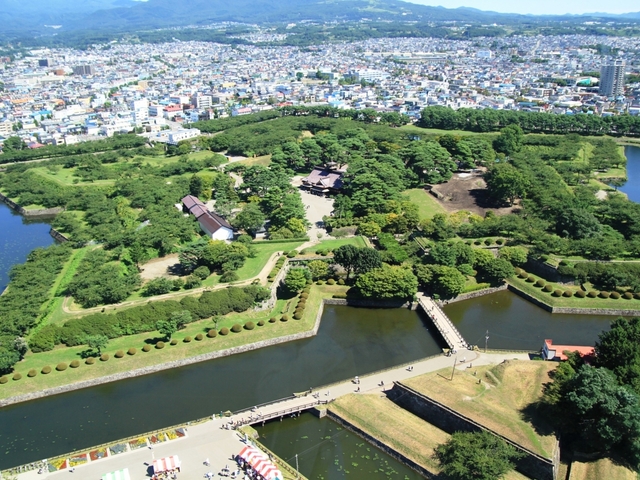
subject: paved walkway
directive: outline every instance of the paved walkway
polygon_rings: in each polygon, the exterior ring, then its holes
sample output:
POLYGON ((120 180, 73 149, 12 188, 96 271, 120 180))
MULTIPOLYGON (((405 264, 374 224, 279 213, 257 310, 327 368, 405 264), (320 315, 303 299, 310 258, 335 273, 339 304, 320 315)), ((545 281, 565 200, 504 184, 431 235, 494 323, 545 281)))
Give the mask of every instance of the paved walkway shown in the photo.
POLYGON ((417 293, 417 298, 424 311, 431 319, 450 348, 456 350, 466 348, 467 344, 465 340, 446 315, 433 299, 421 293, 417 293))
POLYGON ((100 479, 103 474, 125 468, 129 469, 132 480, 141 480, 147 478, 146 469, 153 459, 177 454, 182 462, 183 470, 177 477, 182 480, 194 480, 203 478, 204 474, 209 471, 217 473, 226 465, 233 466, 231 456, 237 454, 243 446, 240 435, 236 432, 222 427, 232 422, 247 422, 251 416, 271 416, 287 410, 294 410, 314 402, 331 400, 347 394, 377 392, 391 387, 394 381, 400 381, 446 368, 451 368, 455 361, 456 368, 463 370, 471 364, 475 366, 500 363, 508 359, 528 360, 528 354, 487 354, 465 350, 452 357, 439 356, 415 362, 410 367, 406 365, 362 376, 357 385, 352 378, 329 386, 313 389, 313 393, 319 393, 319 398, 315 398, 312 394, 277 402, 258 408, 255 412, 245 411, 228 418, 212 420, 199 425, 188 427, 188 437, 167 442, 150 449, 143 449, 118 455, 77 467, 75 472, 63 471, 39 475, 34 471, 18 475, 18 480, 67 479, 100 479), (203 463, 207 457, 212 465, 208 468, 203 463))

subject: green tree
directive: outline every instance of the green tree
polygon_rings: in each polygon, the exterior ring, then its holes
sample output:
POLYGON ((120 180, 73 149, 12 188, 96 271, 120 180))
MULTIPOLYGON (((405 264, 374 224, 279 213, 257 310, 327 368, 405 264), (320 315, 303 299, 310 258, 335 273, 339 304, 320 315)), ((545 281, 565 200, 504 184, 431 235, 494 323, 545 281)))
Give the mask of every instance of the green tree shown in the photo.
POLYGON ((433 275, 430 286, 435 292, 448 298, 457 296, 459 294, 463 291, 466 282, 466 278, 460 271, 453 267, 435 265, 431 268, 433 275))
POLYGON ((498 437, 486 431, 479 432, 455 432, 447 442, 436 447, 434 454, 440 465, 442 471, 450 480, 492 480, 501 478, 507 473, 514 468, 514 461, 523 456, 514 447, 498 437))
POLYGON ((100 334, 94 335, 87 335, 84 340, 84 341, 90 349, 96 349, 99 356, 101 354, 101 350, 107 346, 109 339, 106 335, 100 334))
POLYGON ((361 275, 367 272, 382 267, 382 258, 380 252, 371 248, 361 247, 363 248, 358 248, 353 267, 355 275, 361 275))
POLYGON ((612 322, 609 330, 601 332, 598 340, 595 344, 596 360, 597 365, 612 370, 620 382, 633 388, 636 392, 640 393, 640 318, 636 317, 629 319, 621 317, 612 322))
POLYGON ((502 247, 499 252, 499 257, 509 261, 512 265, 517 266, 521 266, 527 262, 528 254, 527 249, 523 247, 508 247, 502 247))
POLYGON ((334 252, 334 261, 345 269, 347 273, 347 279, 348 279, 356 264, 358 255, 358 248, 349 244, 338 247, 334 252))
POLYGON ((381 232, 381 228, 377 223, 373 222, 362 222, 358 227, 358 234, 371 238, 377 236, 381 232))
POLYGON ((265 221, 265 217, 259 206, 255 203, 248 203, 236 216, 231 222, 232 225, 237 228, 242 229, 253 234, 262 227, 265 221))
POLYGON ((418 281, 416 277, 410 269, 404 267, 383 265, 381 268, 374 269, 360 276, 356 282, 356 286, 364 297, 382 299, 407 299, 411 298, 416 294, 418 286, 418 281))
POLYGON ((494 140, 493 147, 497 153, 503 153, 508 156, 513 155, 521 150, 524 138, 524 134, 521 127, 517 125, 509 125, 500 130, 500 135, 494 140))
POLYGON ((291 268, 287 273, 284 282, 286 287, 289 292, 294 293, 298 293, 305 287, 308 277, 310 277, 310 273, 308 269, 304 268, 291 268))
POLYGON ((522 198, 526 193, 529 183, 524 175, 509 163, 499 163, 492 166, 485 175, 485 179, 490 196, 501 203, 507 201, 512 206, 517 198, 522 198))
POLYGON ((311 274, 312 279, 316 280, 319 279, 323 279, 327 277, 329 271, 329 267, 326 261, 319 260, 314 260, 309 262, 307 266, 311 274))
POLYGON ((482 268, 482 276, 492 283, 499 283, 515 274, 515 270, 512 264, 507 260, 503 258, 494 258, 482 268))
POLYGON ((177 324, 171 319, 161 319, 156 322, 155 327, 158 332, 168 341, 171 340, 172 335, 178 330, 177 324))

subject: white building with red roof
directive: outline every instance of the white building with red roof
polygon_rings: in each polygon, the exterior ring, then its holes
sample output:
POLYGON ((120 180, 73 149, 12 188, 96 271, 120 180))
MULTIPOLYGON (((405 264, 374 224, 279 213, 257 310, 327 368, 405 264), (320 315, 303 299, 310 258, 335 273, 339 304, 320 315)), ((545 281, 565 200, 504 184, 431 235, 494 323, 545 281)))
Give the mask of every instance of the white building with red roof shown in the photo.
POLYGON ((191 195, 187 195, 182 200, 182 204, 187 211, 195 216, 199 223, 202 230, 213 240, 222 240, 229 241, 233 239, 233 227, 222 217, 208 210, 205 204, 198 198, 191 195))

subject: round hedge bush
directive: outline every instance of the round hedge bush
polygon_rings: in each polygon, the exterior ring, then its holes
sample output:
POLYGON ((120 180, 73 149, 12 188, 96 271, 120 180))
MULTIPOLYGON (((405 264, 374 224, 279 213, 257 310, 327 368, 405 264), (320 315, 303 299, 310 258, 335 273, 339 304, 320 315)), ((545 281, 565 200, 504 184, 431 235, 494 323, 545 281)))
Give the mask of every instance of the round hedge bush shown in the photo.
POLYGON ((274 317, 271 317, 269 320, 270 323, 274 323, 278 320, 274 317))
POLYGON ((192 341, 192 337, 190 336, 186 336, 183 340, 184 343, 190 343, 192 341))
POLYGON ((57 364, 56 369, 58 371, 65 371, 68 367, 67 363, 61 362, 57 364))
POLYGON ((309 294, 305 292, 303 292, 300 296, 301 299, 307 299, 309 296, 309 294))
POLYGON ((567 290, 563 292, 563 297, 571 297, 573 296, 573 292, 571 290, 567 290))
POLYGON ((123 350, 119 350, 114 354, 115 358, 123 358, 124 356, 125 355, 123 350))
MULTIPOLYGON (((41 371, 42 374, 47 374, 51 373, 52 370, 50 366, 45 366, 41 371)), ((87 363, 89 363, 89 360, 94 358, 92 357, 87 358, 86 364, 87 363)))
POLYGON ((586 294, 583 290, 579 290, 575 293, 575 297, 581 298, 585 298, 586 294))
POLYGON ((526 278, 526 282, 531 283, 532 283, 536 282, 536 278, 534 276, 530 275, 526 278))
POLYGON ((472 243, 475 245, 480 245, 482 242, 480 240, 476 240, 472 243))
POLYGON ((19 381, 18 380, 22 379, 22 375, 18 372, 17 372, 13 375, 12 379, 15 381, 19 381))
POLYGON ((487 238, 488 239, 485 239, 483 243, 487 246, 489 246, 493 243, 491 239, 487 238))
POLYGON ((257 322, 257 325, 261 327, 265 325, 265 324, 264 320, 261 320, 257 322))
POLYGON ((149 352, 151 349, 150 345, 147 344, 143 346, 142 351, 147 352, 149 352))
POLYGON ((529 275, 526 271, 522 270, 521 271, 518 275, 519 277, 523 279, 527 279, 529 276, 529 275))
POLYGON ((596 298, 598 296, 598 292, 593 290, 587 293, 587 296, 590 298, 596 298))
POLYGON ((315 283, 318 285, 323 285, 325 282, 323 280, 319 280, 315 283))
POLYGON ((27 376, 31 378, 36 376, 37 375, 37 371, 34 369, 30 369, 27 375, 27 376))
POLYGON ((611 291, 610 298, 615 299, 620 299, 621 296, 619 292, 614 292, 616 291, 612 292, 611 291))
POLYGON ((297 312, 295 312, 293 318, 296 320, 300 320, 302 318, 302 314, 297 312))
POLYGON ((100 356, 100 360, 104 362, 108 361, 110 357, 109 354, 108 354, 105 353, 100 356))
POLYGON ((287 322, 289 320, 289 316, 286 314, 285 314, 281 316, 280 320, 283 322, 287 322))
POLYGON ((545 286, 546 282, 542 279, 538 279, 535 283, 535 286, 540 288, 545 286))
POLYGON ((494 242, 498 245, 503 245, 504 241, 504 240, 500 238, 498 239, 494 242))
POLYGON ((521 268, 517 267, 514 270, 516 275, 520 275, 520 274, 523 270, 521 268))
POLYGON ((220 335, 225 336, 229 334, 229 329, 226 327, 222 327, 219 332, 220 335))
POLYGON ((549 284, 548 284, 543 287, 543 291, 548 293, 553 291, 553 286, 549 284))
POLYGON ((556 297, 558 297, 562 296, 563 292, 562 290, 558 289, 557 289, 553 291, 552 295, 556 297))
POLYGON ((72 368, 77 368, 81 365, 80 364, 79 360, 75 359, 76 360, 72 360, 69 365, 72 368))
POLYGON ((634 293, 634 298, 636 299, 640 299, 640 292, 636 293, 634 293))
POLYGON ((177 339, 173 339, 170 341, 170 345, 173 346, 177 345, 178 344, 178 340, 177 339))
POLYGON ((606 291, 601 291, 599 294, 600 298, 605 298, 605 299, 610 297, 610 293, 606 291))
POLYGON ((623 298, 629 300, 633 299, 633 294, 630 292, 626 292, 623 294, 623 298))
POLYGON ((549 260, 549 256, 545 254, 544 254, 540 256, 540 261, 545 262, 549 260))
POLYGON ((345 280, 341 278, 339 278, 337 283, 339 284, 337 285, 345 285, 345 280))
POLYGON ((165 343, 162 341, 158 341, 155 346, 156 349, 163 349, 165 347, 165 343))
POLYGON ((335 285, 336 282, 335 281, 333 278, 331 278, 327 280, 327 284, 330 285, 335 285))
POLYGON ((309 294, 311 289, 311 286, 308 281, 307 284, 307 286, 303 289, 303 293, 305 293, 309 294))
POLYGON ((235 333, 238 333, 242 331, 242 327, 240 324, 236 323, 231 327, 231 331, 235 333))
POLYGON ((216 337, 218 333, 217 330, 213 329, 210 329, 207 334, 208 337, 210 338, 214 338, 216 337))
POLYGON ((128 349, 127 354, 131 356, 135 355, 137 352, 136 348, 132 347, 128 349))
POLYGON ((0 384, 6 384, 8 382, 8 378, 7 376, 3 376, 1 377, 0 378, 0 384))
POLYGON ((197 335, 196 333, 195 340, 198 341, 202 341, 204 337, 202 333, 198 333, 197 335))
MULTIPOLYGON (((93 357, 88 357, 85 362, 85 364, 89 365, 93 365, 95 362, 95 358, 93 357)), ((43 373, 45 373, 44 371, 43 369, 43 373)))
POLYGON ((253 330, 255 327, 256 326, 254 322, 250 321, 249 321, 244 324, 244 328, 247 330, 253 330))
POLYGON ((559 262, 559 266, 567 266, 568 264, 566 260, 562 260, 559 262))

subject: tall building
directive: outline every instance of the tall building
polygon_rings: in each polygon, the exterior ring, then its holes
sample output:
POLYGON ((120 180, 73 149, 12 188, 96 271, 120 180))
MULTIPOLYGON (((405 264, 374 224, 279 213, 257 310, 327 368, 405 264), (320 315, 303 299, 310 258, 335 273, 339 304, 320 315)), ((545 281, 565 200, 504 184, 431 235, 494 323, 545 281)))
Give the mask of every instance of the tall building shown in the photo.
POLYGON ((615 96, 622 95, 624 91, 625 71, 625 62, 622 60, 617 60, 612 63, 606 64, 601 67, 601 74, 599 91, 600 95, 607 96, 615 96))
POLYGON ((46 59, 42 59, 38 60, 38 63, 40 67, 51 67, 53 66, 53 62, 52 59, 48 58, 44 58, 46 59))
POLYGON ((93 75, 95 74, 95 70, 93 66, 91 65, 81 65, 73 67, 73 73, 76 75, 93 75))
POLYGON ((137 127, 141 126, 144 122, 148 122, 149 118, 149 103, 147 99, 137 100, 131 101, 129 106, 131 111, 133 112, 133 118, 137 127))

